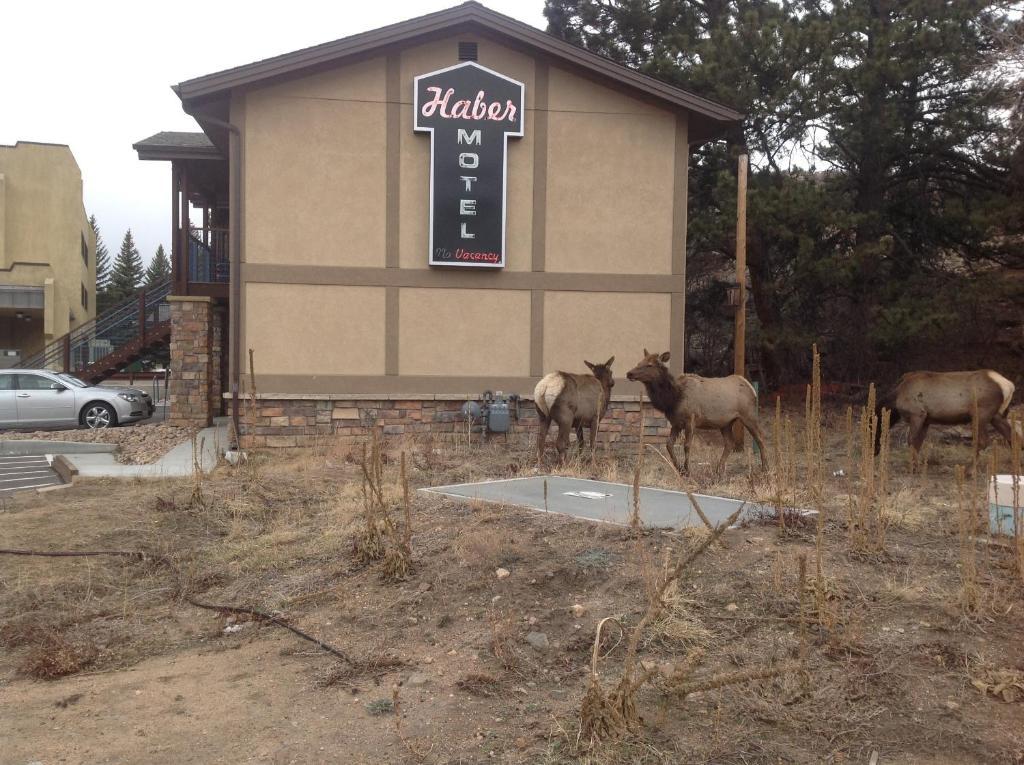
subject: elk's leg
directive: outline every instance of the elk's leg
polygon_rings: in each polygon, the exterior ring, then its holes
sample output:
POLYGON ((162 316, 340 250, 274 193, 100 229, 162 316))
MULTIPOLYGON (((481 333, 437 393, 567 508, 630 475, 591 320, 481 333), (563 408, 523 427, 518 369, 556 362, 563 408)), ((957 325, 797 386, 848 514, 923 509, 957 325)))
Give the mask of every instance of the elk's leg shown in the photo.
POLYGON ((575 430, 577 438, 578 452, 582 456, 584 449, 584 428, 582 422, 576 426, 575 430))
POLYGON ((909 430, 909 442, 911 450, 911 456, 912 470, 916 471, 918 466, 919 458, 919 454, 928 430, 929 424, 926 416, 915 414, 909 418, 908 424, 909 430))
MULTIPOLYGON (((672 425, 670 433, 667 440, 665 448, 672 465, 680 475, 684 475, 686 470, 680 468, 674 450, 674 445, 682 429, 678 426, 672 425)), ((687 450, 688 453, 688 445, 687 450)))
POLYGON ((545 442, 551 421, 550 417, 543 414, 538 411, 538 419, 539 423, 538 427, 537 448, 537 467, 541 468, 543 464, 543 456, 545 448, 545 442))
POLYGON ((747 416, 741 416, 740 419, 743 425, 751 435, 758 447, 760 456, 762 471, 768 471, 768 465, 763 433, 760 428, 757 420, 747 416))
POLYGON ((719 475, 724 475, 725 466, 729 455, 737 446, 735 439, 733 437, 733 423, 730 423, 721 429, 723 440, 723 450, 716 471, 719 475))
POLYGON ((596 462, 596 443, 600 422, 600 420, 595 418, 589 425, 589 441, 591 460, 596 462))
POLYGON ((690 450, 693 439, 695 427, 694 418, 691 416, 687 421, 684 431, 684 459, 683 472, 689 475, 690 465, 690 450))
POLYGON ((1007 444, 1012 444, 1012 435, 1011 426, 1008 419, 1002 414, 996 413, 990 420, 991 424, 1002 437, 1006 440, 1007 444))
POLYGON ((572 423, 570 419, 562 421, 556 421, 558 425, 559 429, 556 443, 556 447, 560 462, 564 464, 570 439, 570 433, 572 429, 572 423))

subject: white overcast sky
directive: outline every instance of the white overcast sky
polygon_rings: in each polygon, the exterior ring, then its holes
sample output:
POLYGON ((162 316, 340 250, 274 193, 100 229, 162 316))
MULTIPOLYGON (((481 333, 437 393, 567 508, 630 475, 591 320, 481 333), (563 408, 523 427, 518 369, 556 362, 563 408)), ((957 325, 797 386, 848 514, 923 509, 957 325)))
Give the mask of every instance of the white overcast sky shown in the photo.
MULTIPOLYGON (((375 2, 287 0, 248 0, 244 2, 178 0, 168 3, 104 0, 100 2, 11 0, 2 6, 3 41, 0 45, 0 144, 13 144, 19 140, 69 144, 82 171, 86 212, 96 215, 107 247, 114 255, 126 230, 130 227, 146 263, 160 243, 168 247, 170 224, 170 163, 140 161, 130 145, 161 130, 199 130, 194 121, 183 113, 170 85, 191 78, 361 32, 455 5, 454 0, 379 0, 375 2)), ((486 6, 543 29, 543 0, 485 0, 486 6)))

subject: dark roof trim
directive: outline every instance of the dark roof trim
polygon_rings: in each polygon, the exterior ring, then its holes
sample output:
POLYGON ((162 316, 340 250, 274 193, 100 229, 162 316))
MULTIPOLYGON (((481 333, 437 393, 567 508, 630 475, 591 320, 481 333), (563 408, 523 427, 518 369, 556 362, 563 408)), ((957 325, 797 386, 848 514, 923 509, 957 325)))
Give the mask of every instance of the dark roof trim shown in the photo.
POLYGON ((736 122, 743 116, 731 108, 639 73, 608 59, 566 42, 524 23, 489 9, 472 0, 461 5, 334 41, 182 82, 173 88, 183 102, 213 96, 236 87, 253 84, 267 79, 289 75, 306 69, 441 31, 457 25, 472 24, 512 37, 542 52, 634 88, 656 98, 697 113, 719 122, 736 122))
POLYGON ((155 134, 132 145, 137 152, 140 160, 208 159, 223 159, 222 154, 204 133, 188 132, 176 132, 166 131, 155 134))

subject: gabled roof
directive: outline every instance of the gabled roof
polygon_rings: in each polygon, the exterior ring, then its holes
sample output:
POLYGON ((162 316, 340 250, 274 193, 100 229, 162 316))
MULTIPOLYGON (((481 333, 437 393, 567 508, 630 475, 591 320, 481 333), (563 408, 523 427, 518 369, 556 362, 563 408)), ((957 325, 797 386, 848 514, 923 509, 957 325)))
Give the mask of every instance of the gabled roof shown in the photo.
POLYGON ((160 132, 133 144, 133 149, 137 150, 140 160, 203 159, 222 159, 221 154, 204 132, 185 132, 165 131, 160 132))
POLYGON ((726 126, 741 119, 742 115, 731 108, 642 74, 562 40, 522 22, 489 9, 474 0, 469 0, 461 5, 334 41, 185 81, 173 86, 187 112, 192 113, 191 104, 224 98, 231 89, 297 76, 310 70, 319 70, 348 58, 364 55, 381 48, 410 43, 417 39, 451 31, 477 30, 511 39, 537 53, 547 55, 570 67, 626 87, 671 106, 684 109, 701 116, 706 124, 700 132, 705 138, 720 133, 726 126))

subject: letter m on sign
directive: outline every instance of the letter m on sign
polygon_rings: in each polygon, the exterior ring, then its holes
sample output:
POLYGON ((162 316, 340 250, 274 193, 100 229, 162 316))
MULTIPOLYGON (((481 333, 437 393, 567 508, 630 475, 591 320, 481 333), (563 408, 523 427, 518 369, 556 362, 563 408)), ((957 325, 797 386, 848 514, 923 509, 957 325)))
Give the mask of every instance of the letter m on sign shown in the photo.
POLYGON ((470 61, 415 77, 414 85, 414 131, 429 133, 431 157, 429 199, 429 264, 499 268, 505 265, 506 219, 507 141, 509 137, 521 137, 524 131, 525 87, 522 83, 470 61))

